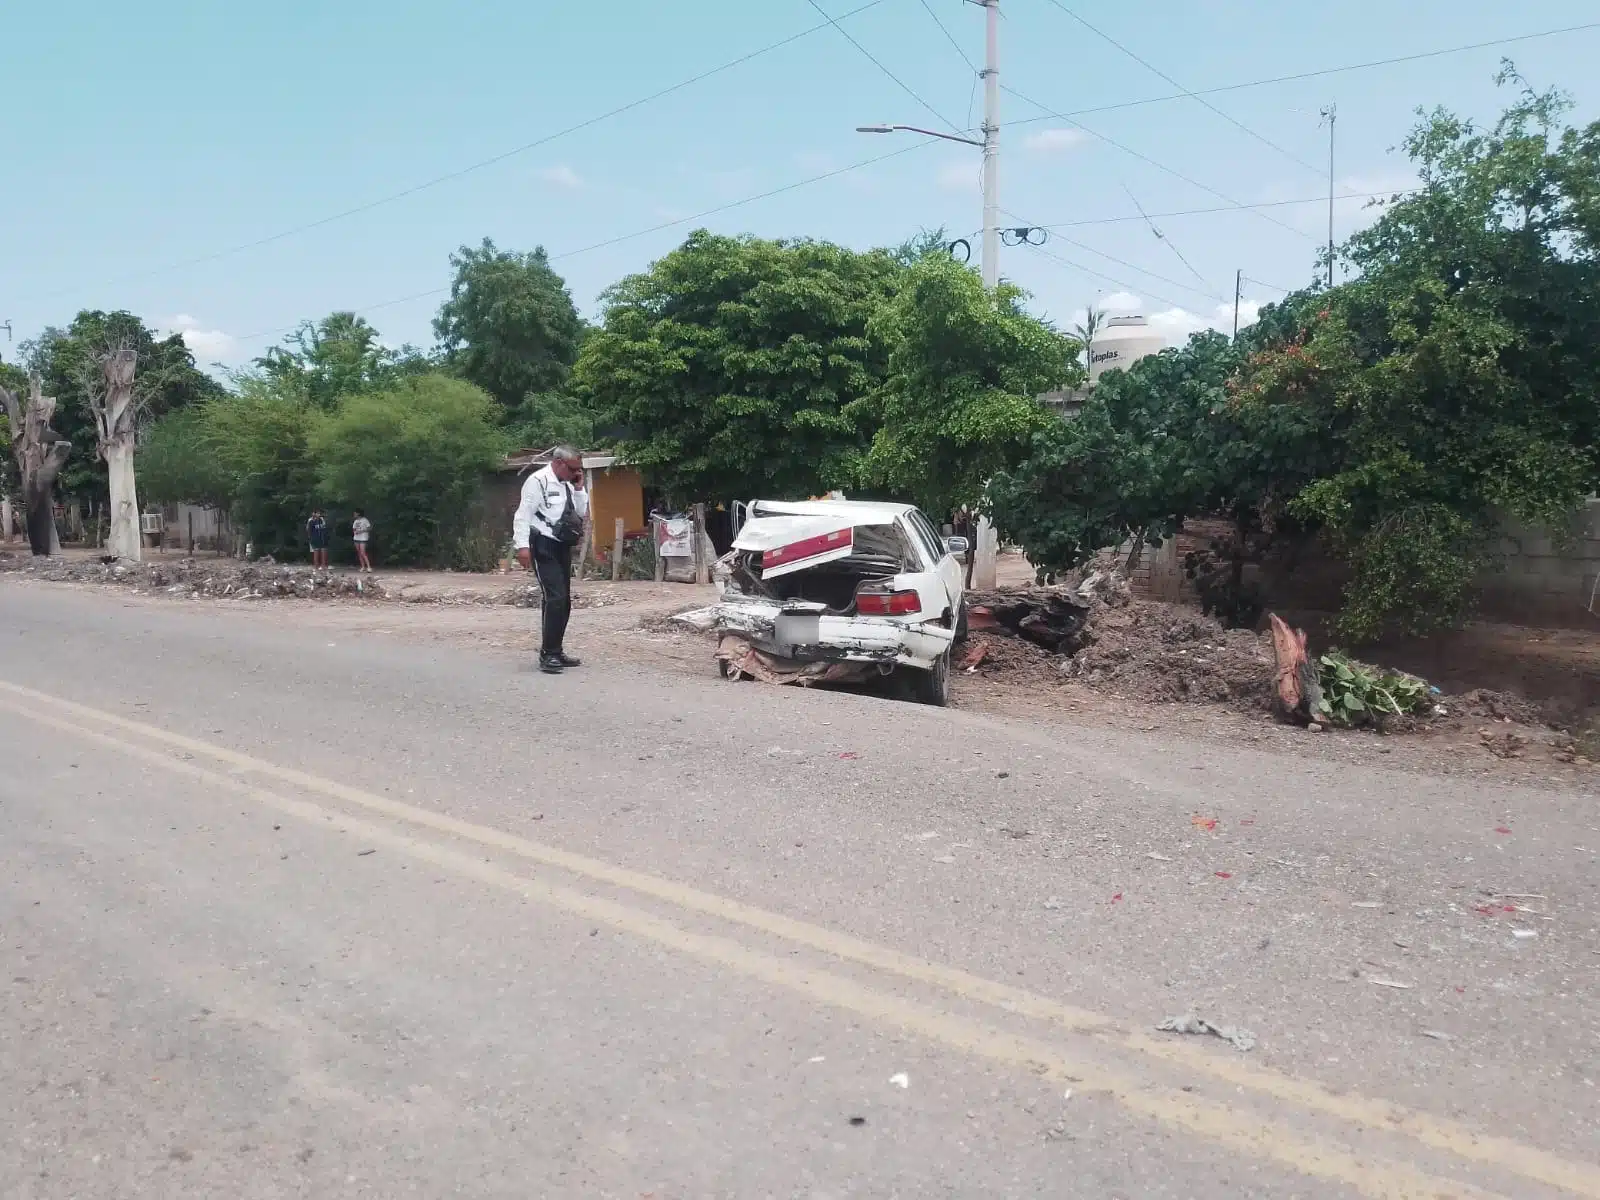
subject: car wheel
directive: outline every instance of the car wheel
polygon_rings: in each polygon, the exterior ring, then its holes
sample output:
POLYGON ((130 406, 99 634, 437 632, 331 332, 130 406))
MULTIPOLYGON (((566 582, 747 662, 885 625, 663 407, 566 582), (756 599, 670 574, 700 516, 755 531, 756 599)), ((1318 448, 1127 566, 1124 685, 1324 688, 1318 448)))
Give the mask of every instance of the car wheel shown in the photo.
POLYGON ((907 669, 910 698, 918 702, 938 707, 948 706, 950 696, 950 673, 951 653, 948 649, 935 662, 930 670, 907 669))

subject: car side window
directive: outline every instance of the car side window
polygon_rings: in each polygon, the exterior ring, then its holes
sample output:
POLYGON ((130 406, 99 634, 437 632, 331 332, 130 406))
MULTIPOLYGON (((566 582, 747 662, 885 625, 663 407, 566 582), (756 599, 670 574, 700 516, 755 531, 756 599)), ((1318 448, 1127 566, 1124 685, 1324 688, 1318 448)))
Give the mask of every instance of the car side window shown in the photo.
POLYGON ((938 537, 926 516, 918 510, 912 510, 908 515, 910 525, 929 557, 930 564, 937 566, 942 560, 946 553, 943 541, 938 537))

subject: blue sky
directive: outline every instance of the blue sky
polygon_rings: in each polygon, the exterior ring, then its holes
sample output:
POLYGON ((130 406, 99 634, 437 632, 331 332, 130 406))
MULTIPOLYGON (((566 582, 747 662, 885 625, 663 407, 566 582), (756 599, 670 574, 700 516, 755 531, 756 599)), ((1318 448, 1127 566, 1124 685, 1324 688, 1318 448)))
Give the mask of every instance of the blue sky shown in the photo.
MULTIPOLYGON (((431 316, 447 283, 450 250, 488 235, 509 249, 546 245, 588 315, 604 287, 668 250, 698 223, 720 231, 827 238, 858 247, 897 243, 926 226, 972 235, 981 223, 976 150, 853 132, 862 123, 936 124, 937 119, 820 17, 809 0, 707 0, 674 6, 635 0, 487 0, 451 5, 400 0, 283 0, 268 6, 177 0, 158 5, 62 0, 8 7, 0 22, 8 49, 7 187, 0 194, 0 321, 12 320, 18 341, 87 307, 132 309, 159 327, 183 330, 203 361, 244 362, 298 321, 342 308, 362 309, 390 343, 431 344, 431 316), (519 154, 507 152, 817 25, 823 27, 743 65, 519 154), (368 204, 499 154, 500 162, 239 253, 220 253, 368 204), (895 151, 904 153, 696 221, 627 236, 895 151)), ((1026 223, 1059 227, 1043 250, 1006 249, 1001 272, 1033 293, 1034 310, 1068 324, 1089 304, 1144 312, 1175 338, 1205 322, 1230 323, 1234 270, 1247 275, 1245 312, 1307 279, 1326 224, 1326 202, 1155 218, 1165 243, 1136 215, 1251 204, 1325 196, 1327 141, 1317 110, 1338 103, 1337 188, 1350 194, 1390 191, 1411 178, 1395 147, 1423 104, 1490 119, 1508 97, 1491 80, 1503 54, 1534 84, 1572 91, 1581 121, 1600 115, 1600 28, 1414 62, 1221 93, 1208 99, 1249 133, 1191 98, 1006 126, 1002 139, 1002 206, 1026 223)), ((1545 0, 1511 6, 1478 0, 1353 0, 1321 5, 1270 0, 1061 1, 1186 89, 1204 89, 1600 21, 1592 0, 1545 0)), ((1062 115, 1172 93, 1172 85, 1044 0, 1002 0, 1002 83, 1062 115)), ((982 102, 962 53, 981 62, 983 10, 962 0, 881 0, 841 24, 911 91, 956 126, 977 125, 982 102)), ((1002 122, 1041 118, 1041 110, 1007 91, 1002 122)), ((1340 234, 1366 218, 1358 201, 1338 204, 1340 234)), ((831 16, 860 8, 868 0, 819 0, 831 16)))

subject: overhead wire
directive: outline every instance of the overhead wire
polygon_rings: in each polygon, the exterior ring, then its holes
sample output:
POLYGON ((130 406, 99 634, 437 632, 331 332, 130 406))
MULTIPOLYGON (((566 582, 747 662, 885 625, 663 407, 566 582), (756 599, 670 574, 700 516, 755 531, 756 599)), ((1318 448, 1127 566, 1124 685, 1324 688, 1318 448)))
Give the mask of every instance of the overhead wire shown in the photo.
MULTIPOLYGON (((1219 302, 1223 300, 1222 296, 1189 283, 1160 274, 1086 244, 1056 233, 1054 238, 1158 281, 1219 302)), ((1024 219, 1018 214, 1007 209, 1002 209, 1005 215, 1020 222, 1024 219)), ((1133 287, 1138 286, 1119 281, 1121 286, 1133 287)), ((1032 228, 1044 228, 1041 226, 1028 226, 1032 228)))
POLYGON ((961 128, 950 120, 912 88, 902 80, 835 19, 829 16, 818 0, 808 0, 812 7, 828 21, 838 33, 842 36, 883 74, 921 107, 955 132, 961 128))
MULTIPOLYGON (((827 180, 925 148, 930 143, 918 141, 880 155, 817 174, 687 216, 664 221, 645 228, 607 238, 584 246, 550 255, 549 262, 561 261, 669 229, 688 224, 827 180)), ((446 293, 451 288, 442 286, 378 302, 351 310, 359 315, 446 293)), ((248 334, 235 339, 241 343, 291 333, 297 326, 292 325, 248 334)))
POLYGON ((1227 203, 1232 208, 1251 213, 1306 240, 1315 240, 1312 235, 1262 212, 1256 211, 1249 205, 1154 159, 1107 135, 1103 134, 1064 114, 1051 110, 1048 106, 1010 86, 1002 84, 1002 88, 1010 94, 1043 111, 1050 117, 1064 122, 1125 153, 1227 203))
POLYGON ((1123 188, 1155 238, 1170 249, 1191 274, 1209 287, 1211 286, 1171 239, 1157 226, 1152 218, 1145 211, 1137 198, 1124 183, 1123 188))
POLYGON ((919 0, 922 6, 947 40, 973 73, 976 75, 980 70, 974 61, 938 15, 929 0, 919 0))
POLYGON ((1198 94, 1118 40, 1097 27, 1070 8, 1061 0, 1047 0, 1052 6, 1123 54, 1180 91, 1182 95, 1192 99, 1233 126, 1302 167, 1321 176, 1322 168, 1312 164, 1244 123, 1198 94))
MULTIPOLYGON (((1255 209, 1313 204, 1325 205, 1329 198, 1324 195, 1304 199, 1258 202, 1245 205, 1218 206, 1142 214, 1077 220, 1046 225, 1039 227, 1053 231, 1059 229, 1133 222, 1156 218, 1183 217, 1238 212, 1240 208, 1255 209)), ((1333 199, 1340 200, 1382 199, 1387 197, 1410 195, 1412 191, 1411 190, 1337 194, 1333 199)))
MULTIPOLYGON (((185 268, 201 265, 265 246, 365 213, 471 174, 589 128, 693 86, 829 28, 840 29, 839 23, 876 7, 885 0, 868 0, 836 18, 823 14, 826 20, 636 99, 514 147, 370 201, 244 243, 163 266, 108 280, 102 287, 143 280, 185 268)), ((40 296, 39 301, 52 299, 82 289, 73 287, 40 296)))
POLYGON ((1120 279, 1105 274, 1057 254, 1043 247, 1029 243, 1029 248, 1046 259, 1054 262, 1058 265, 1098 278, 1122 288, 1136 289, 1146 297, 1178 309, 1185 309, 1185 305, 1181 303, 1120 279))
MULTIPOLYGON (((1600 22, 1589 22, 1576 25, 1374 60, 1174 93, 1128 101, 1108 103, 1071 111, 1064 116, 1072 117, 1118 111, 1189 98, 1196 98, 1285 83, 1297 82, 1355 71, 1379 68, 1564 35, 1600 29, 1600 22)), ((1009 121, 1007 125, 1035 124, 1045 120, 1062 119, 1057 114, 1009 121)))

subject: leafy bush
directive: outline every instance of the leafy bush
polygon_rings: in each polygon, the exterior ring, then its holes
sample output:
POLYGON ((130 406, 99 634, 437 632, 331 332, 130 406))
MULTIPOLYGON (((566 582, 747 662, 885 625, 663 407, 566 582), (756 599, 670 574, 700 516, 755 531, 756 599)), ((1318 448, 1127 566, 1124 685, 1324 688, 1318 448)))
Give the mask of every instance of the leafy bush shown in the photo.
POLYGON ((307 438, 315 413, 303 390, 292 382, 247 374, 237 379, 238 393, 206 402, 196 432, 197 445, 211 454, 218 471, 227 481, 232 503, 228 505, 232 518, 258 552, 281 556, 305 553, 304 525, 317 494, 317 473, 307 438))
POLYGON ((442 375, 427 374, 403 381, 390 390, 343 398, 334 412, 314 419, 307 444, 315 464, 318 494, 343 514, 361 508, 374 523, 374 550, 385 562, 450 565, 468 546, 479 507, 485 475, 499 463, 505 448, 493 399, 471 383, 442 375))
POLYGON ((1358 662, 1339 652, 1321 655, 1319 675, 1322 697, 1318 713, 1333 724, 1350 727, 1379 724, 1387 717, 1424 713, 1432 707, 1430 687, 1425 681, 1405 673, 1381 670, 1358 662))

